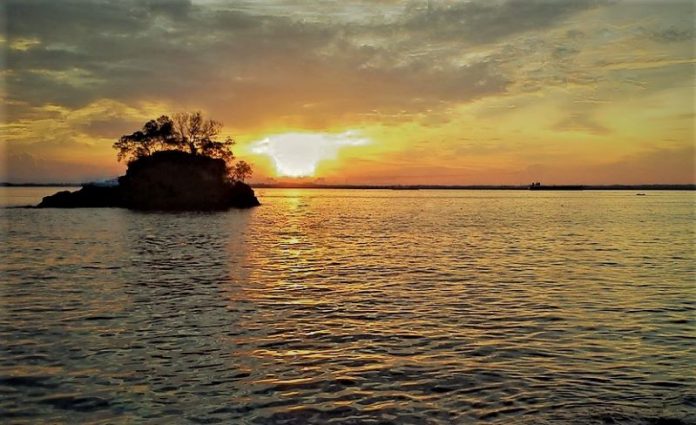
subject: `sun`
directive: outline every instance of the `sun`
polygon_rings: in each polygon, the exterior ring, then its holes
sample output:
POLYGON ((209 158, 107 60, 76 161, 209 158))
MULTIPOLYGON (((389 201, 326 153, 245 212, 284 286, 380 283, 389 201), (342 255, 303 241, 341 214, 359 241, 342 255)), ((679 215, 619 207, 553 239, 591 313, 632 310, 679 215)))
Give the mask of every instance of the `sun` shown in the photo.
POLYGON ((356 146, 369 144, 370 140, 362 136, 356 131, 352 130, 337 134, 323 133, 286 133, 274 135, 252 143, 251 152, 268 155, 272 160, 275 166, 277 175, 287 177, 309 177, 314 176, 319 163, 324 160, 336 158, 339 149, 346 146, 356 146))

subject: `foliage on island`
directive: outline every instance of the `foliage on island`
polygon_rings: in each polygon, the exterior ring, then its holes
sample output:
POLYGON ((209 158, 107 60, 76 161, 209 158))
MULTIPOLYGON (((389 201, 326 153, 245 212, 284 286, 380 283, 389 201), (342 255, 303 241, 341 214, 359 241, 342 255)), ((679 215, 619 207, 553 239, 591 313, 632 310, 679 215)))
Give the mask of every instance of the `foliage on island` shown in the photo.
POLYGON ((253 171, 251 166, 245 161, 238 161, 234 163, 235 157, 231 149, 235 142, 230 136, 220 140, 220 133, 223 126, 221 122, 211 119, 206 119, 201 112, 187 112, 174 114, 173 118, 163 115, 144 124, 142 129, 121 137, 113 146, 117 151, 117 157, 119 161, 125 160, 130 163, 141 158, 150 156, 157 152, 168 151, 179 151, 211 158, 222 159, 227 165, 227 173, 230 178, 237 181, 244 181, 252 175, 253 171))

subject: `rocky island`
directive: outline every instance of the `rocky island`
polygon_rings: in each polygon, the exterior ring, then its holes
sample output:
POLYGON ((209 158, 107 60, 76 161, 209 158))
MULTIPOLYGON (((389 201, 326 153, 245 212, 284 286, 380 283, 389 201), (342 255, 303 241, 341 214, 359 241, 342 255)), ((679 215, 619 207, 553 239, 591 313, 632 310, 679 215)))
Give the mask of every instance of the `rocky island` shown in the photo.
POLYGON ((118 178, 118 185, 112 186, 89 184, 74 192, 62 191, 44 198, 38 207, 43 208, 71 208, 120 207, 139 210, 171 210, 175 211, 194 210, 209 211, 233 208, 248 208, 260 205, 251 187, 243 182, 228 179, 224 160, 177 151, 161 151, 130 163, 126 174, 118 178))
POLYGON ((233 208, 248 208, 260 205, 251 187, 243 181, 251 174, 251 167, 242 160, 231 165, 234 158, 230 149, 233 140, 218 141, 214 139, 221 127, 220 123, 202 118, 201 113, 176 114, 173 120, 166 116, 147 122, 140 131, 122 137, 113 145, 118 151, 118 160, 129 159, 126 175, 118 177, 118 184, 112 185, 88 184, 76 192, 62 191, 43 199, 38 208, 82 208, 119 207, 138 210, 187 211, 212 211, 233 208))

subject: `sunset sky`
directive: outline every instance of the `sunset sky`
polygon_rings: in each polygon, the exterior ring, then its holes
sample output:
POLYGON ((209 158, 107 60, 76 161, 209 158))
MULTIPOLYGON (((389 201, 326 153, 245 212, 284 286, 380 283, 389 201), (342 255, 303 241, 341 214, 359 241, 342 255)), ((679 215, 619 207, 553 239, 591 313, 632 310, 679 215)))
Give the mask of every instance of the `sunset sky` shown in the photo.
POLYGON ((114 177, 126 170, 111 147, 118 136, 135 131, 149 118, 197 109, 225 124, 224 134, 236 138, 235 154, 255 165, 255 183, 305 176, 303 180, 342 184, 525 184, 530 182, 595 184, 618 183, 696 183, 694 168, 695 48, 694 1, 601 1, 341 1, 55 1, 9 0, 0 5, 5 21, 1 37, 3 118, 0 142, 0 182, 75 182, 114 177))

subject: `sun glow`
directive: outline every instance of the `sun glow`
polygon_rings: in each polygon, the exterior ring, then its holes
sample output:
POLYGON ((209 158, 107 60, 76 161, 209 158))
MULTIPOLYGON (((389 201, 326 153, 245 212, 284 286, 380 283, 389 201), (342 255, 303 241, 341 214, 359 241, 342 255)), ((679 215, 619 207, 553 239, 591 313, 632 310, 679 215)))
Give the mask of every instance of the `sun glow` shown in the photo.
POLYGON ((352 130, 337 134, 323 133, 287 133, 270 136, 252 143, 251 152, 268 155, 273 160, 278 176, 297 177, 306 177, 315 175, 317 166, 321 161, 336 158, 338 152, 342 147, 351 146, 357 146, 369 144, 370 140, 362 136, 356 131, 352 130))

